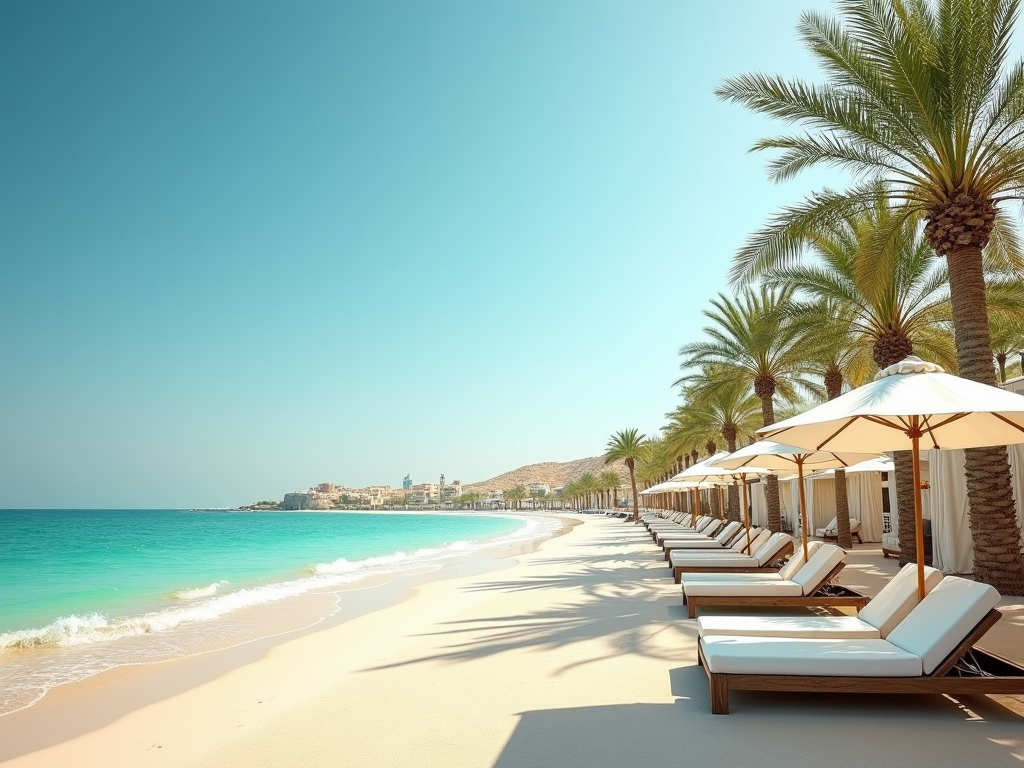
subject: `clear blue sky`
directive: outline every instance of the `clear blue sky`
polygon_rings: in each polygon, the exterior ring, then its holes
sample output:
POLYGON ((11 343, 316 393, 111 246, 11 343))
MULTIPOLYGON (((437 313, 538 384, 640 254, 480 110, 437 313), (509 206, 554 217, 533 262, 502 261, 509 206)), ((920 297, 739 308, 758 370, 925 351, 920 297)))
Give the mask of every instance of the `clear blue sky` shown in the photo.
POLYGON ((677 348, 699 334, 702 307, 724 284, 730 256, 744 237, 774 210, 822 184, 823 175, 778 188, 765 181, 764 158, 745 153, 754 138, 778 129, 711 95, 722 77, 751 70, 814 75, 794 35, 799 12, 825 2, 338 2, 36 2, 5 0, 0 15, 0 507, 160 507, 239 504, 324 482, 400 485, 401 478, 479 480, 526 463, 597 455, 612 431, 630 426, 656 431, 676 402, 677 348))

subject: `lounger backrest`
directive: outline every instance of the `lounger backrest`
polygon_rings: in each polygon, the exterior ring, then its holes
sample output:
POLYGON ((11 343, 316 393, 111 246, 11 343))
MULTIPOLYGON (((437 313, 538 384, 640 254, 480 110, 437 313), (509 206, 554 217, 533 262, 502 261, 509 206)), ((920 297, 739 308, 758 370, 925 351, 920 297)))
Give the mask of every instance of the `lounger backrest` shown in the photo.
POLYGON ((773 534, 762 544, 760 548, 754 551, 753 556, 757 561, 759 566, 763 566, 775 559, 786 546, 795 540, 787 534, 781 532, 773 534))
POLYGON ((697 524, 694 529, 701 532, 709 526, 715 519, 707 516, 702 516, 698 518, 697 524))
POLYGON ((888 635, 887 640, 902 649, 921 658, 924 674, 932 673, 982 619, 996 606, 1000 597, 998 592, 991 586, 951 576, 943 579, 888 635))
POLYGON ((749 531, 741 525, 740 528, 734 534, 725 544, 726 547, 732 547, 738 544, 744 549, 749 536, 749 541, 753 541, 756 536, 760 533, 761 529, 755 526, 750 527, 749 531))
MULTIPOLYGON (((910 562, 884 587, 858 615, 860 619, 878 629, 882 639, 886 639, 892 631, 918 605, 917 565, 910 562)), ((925 589, 927 595, 943 580, 942 573, 935 568, 925 567, 925 589)))
MULTIPOLYGON (((813 594, 832 570, 844 560, 845 552, 840 548, 833 545, 822 545, 810 557, 802 568, 792 576, 791 580, 799 584, 805 596, 813 594)), ((798 545, 797 550, 802 552, 802 546, 798 545)))
POLYGON ((708 536, 714 536, 719 529, 724 525, 724 521, 720 519, 712 519, 712 522, 700 533, 702 533, 708 536))
MULTIPOLYGON (((802 547, 797 547, 795 553, 779 571, 780 578, 784 580, 791 580, 793 575, 804 565, 805 561, 802 547)), ((821 542, 809 542, 808 547, 808 554, 812 556, 821 542)))
POLYGON ((714 537, 719 543, 723 544, 733 537, 741 527, 741 524, 735 521, 733 521, 728 524, 714 537))
MULTIPOLYGON (((750 551, 755 551, 771 537, 771 531, 764 529, 757 532, 756 535, 752 533, 750 543, 750 551)), ((748 553, 747 546, 748 541, 745 530, 743 535, 739 536, 733 543, 731 548, 738 553, 748 553)))
POLYGON ((834 517, 824 526, 825 530, 833 530, 837 528, 837 524, 838 522, 837 517, 834 517))

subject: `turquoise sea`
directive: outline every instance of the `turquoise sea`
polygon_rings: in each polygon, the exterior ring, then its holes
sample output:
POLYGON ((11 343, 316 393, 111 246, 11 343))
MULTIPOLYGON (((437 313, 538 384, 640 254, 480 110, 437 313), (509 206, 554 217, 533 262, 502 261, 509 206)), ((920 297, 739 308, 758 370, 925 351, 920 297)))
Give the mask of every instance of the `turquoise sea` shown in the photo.
POLYGON ((171 658, 313 623, 336 609, 343 590, 368 577, 438 569, 483 548, 543 536, 554 524, 549 520, 477 513, 462 514, 198 511, 178 510, 0 510, 0 713, 25 706, 54 685, 88 676, 120 664, 171 658))

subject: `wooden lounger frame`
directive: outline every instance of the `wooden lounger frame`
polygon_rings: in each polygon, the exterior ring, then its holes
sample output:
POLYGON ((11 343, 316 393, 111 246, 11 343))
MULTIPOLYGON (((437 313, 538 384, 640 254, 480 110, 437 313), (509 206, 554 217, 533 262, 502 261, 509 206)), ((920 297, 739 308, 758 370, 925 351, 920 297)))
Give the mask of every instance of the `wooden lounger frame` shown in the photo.
POLYGON ((829 595, 816 594, 834 578, 846 565, 841 562, 814 587, 810 595, 792 596, 757 596, 753 595, 741 596, 687 596, 684 591, 683 598, 688 610, 688 618, 696 618, 697 607, 715 606, 776 607, 853 607, 859 612, 871 599, 847 587, 841 587, 845 594, 829 595))
MULTIPOLYGON (((779 569, 770 565, 763 566, 737 567, 705 566, 672 566, 674 580, 677 584, 681 583, 681 577, 683 573, 760 573, 777 571, 779 569)), ((773 557, 772 562, 794 553, 794 542, 789 541, 773 557)))
POLYGON ((698 643, 698 663, 704 667, 709 679, 711 698, 711 713, 716 714, 729 714, 729 692, 735 690, 805 692, 900 694, 1024 694, 1024 668, 991 653, 975 648, 975 644, 1003 615, 993 608, 930 675, 918 677, 865 677, 723 674, 712 673, 707 667, 702 646, 698 643), (955 666, 968 654, 992 676, 961 675, 955 666))

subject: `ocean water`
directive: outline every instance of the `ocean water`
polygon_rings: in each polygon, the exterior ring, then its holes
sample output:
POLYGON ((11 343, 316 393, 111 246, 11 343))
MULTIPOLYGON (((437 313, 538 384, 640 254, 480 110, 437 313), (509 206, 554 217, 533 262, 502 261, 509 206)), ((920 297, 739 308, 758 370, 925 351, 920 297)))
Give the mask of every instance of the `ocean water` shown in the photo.
POLYGON ((346 590, 369 578, 435 570, 478 551, 546 535, 556 524, 551 520, 504 515, 468 514, 189 511, 185 510, 0 510, 0 714, 29 705, 53 686, 86 677, 121 664, 166 660, 310 625, 337 610, 346 590))

